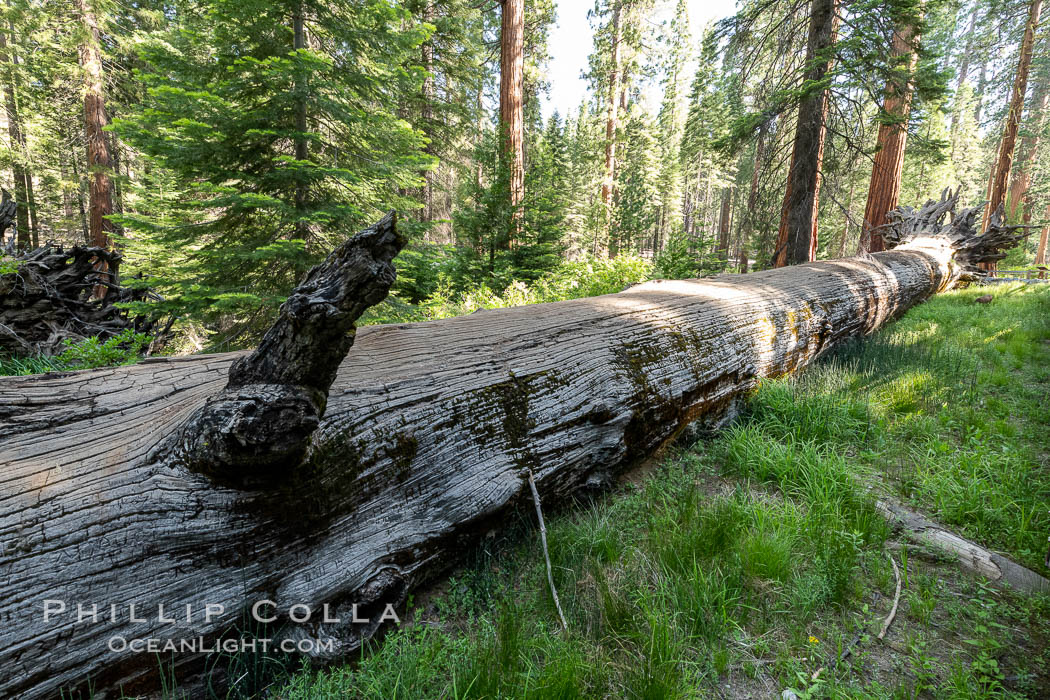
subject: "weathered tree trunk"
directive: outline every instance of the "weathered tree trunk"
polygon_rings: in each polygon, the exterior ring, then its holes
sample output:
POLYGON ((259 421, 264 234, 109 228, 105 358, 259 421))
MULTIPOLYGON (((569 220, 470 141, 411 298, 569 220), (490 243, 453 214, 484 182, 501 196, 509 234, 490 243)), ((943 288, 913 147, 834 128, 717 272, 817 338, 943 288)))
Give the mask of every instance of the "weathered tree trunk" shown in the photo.
POLYGON ((299 642, 319 659, 344 656, 377 630, 387 605, 399 605, 413 587, 447 569, 461 552, 520 505, 531 504, 527 476, 532 471, 545 502, 608 485, 617 472, 652 454, 698 418, 717 424, 761 378, 788 374, 845 339, 868 333, 973 271, 1019 237, 995 221, 988 234, 975 236, 973 209, 944 224, 954 198, 906 214, 887 239, 899 248, 870 256, 704 280, 655 281, 602 297, 489 311, 437 322, 368 327, 346 335, 360 311, 382 298, 393 279, 391 258, 401 243, 389 219, 354 239, 313 270, 284 306, 277 322, 254 353, 153 359, 138 365, 96 371, 0 379, 0 484, 0 571, 0 696, 31 700, 90 683, 98 699, 155 688, 158 658, 124 642, 155 639, 182 689, 202 672, 205 655, 176 641, 238 639, 253 611, 276 619, 257 636, 299 642))
MULTIPOLYGON (((1032 0, 1020 50, 1019 60, 1009 109, 994 171, 994 177, 983 222, 986 226, 991 214, 1004 204, 1014 155, 1015 145, 1025 98, 1036 32, 1039 24, 1042 0, 1032 0)), ((995 270, 995 263, 987 263, 987 269, 995 270)))
MULTIPOLYGON (((774 266, 781 267, 814 260, 817 246, 817 219, 823 152, 827 129, 826 125, 829 103, 828 90, 825 86, 818 90, 813 90, 800 101, 796 130, 774 260, 774 266)), ((808 84, 822 84, 831 70, 833 59, 830 50, 835 41, 838 23, 837 0, 811 0, 811 13, 804 80, 808 84)))
POLYGON ((897 529, 902 530, 907 538, 922 545, 927 546, 952 559, 962 568, 998 583, 1006 583, 1018 590, 1031 593, 1050 593, 1050 582, 1045 577, 1002 556, 958 535, 920 514, 892 501, 882 499, 876 503, 877 510, 897 529))
POLYGON ((906 25, 898 28, 892 36, 891 62, 895 62, 894 68, 900 68, 896 64, 902 57, 907 57, 905 70, 908 77, 903 81, 891 80, 887 85, 883 108, 887 121, 880 124, 877 139, 877 151, 875 155, 863 223, 862 241, 867 243, 867 252, 878 252, 886 249, 880 230, 887 222, 887 215, 898 206, 912 97, 911 75, 914 71, 917 60, 915 26, 906 25))
POLYGON ((501 24, 500 120, 503 131, 503 147, 502 154, 509 172, 509 204, 514 211, 509 243, 512 247, 520 233, 523 218, 521 208, 524 197, 524 128, 523 105, 524 57, 524 0, 503 0, 501 24))

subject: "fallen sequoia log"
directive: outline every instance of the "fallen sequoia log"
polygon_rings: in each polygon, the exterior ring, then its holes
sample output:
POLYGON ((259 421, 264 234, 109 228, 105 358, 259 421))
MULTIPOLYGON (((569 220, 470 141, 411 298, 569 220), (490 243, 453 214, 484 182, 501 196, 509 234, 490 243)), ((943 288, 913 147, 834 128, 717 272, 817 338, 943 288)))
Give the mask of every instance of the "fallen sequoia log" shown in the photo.
POLYGON ((650 455, 698 418, 717 423, 762 378, 789 374, 844 339, 871 332, 932 295, 950 287, 1020 238, 998 218, 981 237, 974 230, 975 209, 960 213, 946 224, 955 196, 903 214, 889 236, 896 249, 871 255, 715 279, 647 282, 617 295, 490 311, 429 323, 352 328, 357 314, 383 297, 393 279, 391 260, 401 245, 392 217, 351 240, 311 273, 282 309, 280 318, 255 352, 155 359, 130 367, 0 380, 0 520, 2 587, 0 603, 0 697, 40 698, 90 686, 96 698, 155 689, 159 657, 179 679, 199 678, 214 642, 238 638, 245 619, 270 623, 261 633, 325 660, 359 648, 421 582, 447 569, 467 546, 498 525, 510 509, 530 505, 529 470, 546 501, 608 486, 617 472, 650 455))
POLYGON ((77 246, 66 248, 50 244, 3 262, 15 267, 14 271, 0 275, 0 353, 23 355, 55 355, 65 349, 65 341, 77 342, 89 337, 109 338, 129 329, 136 332, 151 333, 155 321, 142 317, 133 317, 116 304, 146 300, 150 293, 143 289, 120 286, 117 275, 121 258, 119 253, 98 247, 77 246))

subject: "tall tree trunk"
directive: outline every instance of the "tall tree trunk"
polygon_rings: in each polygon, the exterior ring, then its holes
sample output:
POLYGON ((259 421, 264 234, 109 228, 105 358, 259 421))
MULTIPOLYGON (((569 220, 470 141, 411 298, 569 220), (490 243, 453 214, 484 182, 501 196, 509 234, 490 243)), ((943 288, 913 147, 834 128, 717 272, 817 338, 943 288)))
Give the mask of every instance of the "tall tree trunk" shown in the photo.
POLYGON ((605 207, 605 226, 607 235, 611 236, 612 220, 612 195, 615 184, 616 158, 616 142, 618 127, 618 101, 621 90, 621 49, 623 28, 621 23, 622 1, 617 0, 613 9, 609 82, 607 104, 605 151, 605 167, 602 185, 602 201, 605 207))
POLYGON ((105 218, 113 212, 112 195, 112 183, 109 173, 112 164, 108 139, 104 129, 109 124, 104 101, 104 78, 98 21, 91 0, 77 0, 83 35, 83 41, 79 50, 79 58, 84 76, 84 118, 89 186, 89 236, 91 245, 106 248, 111 246, 110 235, 113 225, 105 218))
POLYGON ((70 152, 70 162, 72 166, 73 177, 76 183, 77 189, 76 197, 82 241, 86 245, 92 245, 90 233, 89 222, 87 212, 85 205, 85 193, 84 180, 81 176, 78 164, 77 152, 74 150, 70 152))
POLYGON ((716 254, 717 260, 725 266, 728 262, 730 239, 730 225, 732 197, 732 187, 724 187, 722 193, 720 210, 719 231, 718 241, 716 254))
POLYGON ((843 231, 839 246, 838 255, 839 258, 844 257, 847 246, 847 243, 850 231, 851 221, 856 185, 856 180, 853 176, 852 168, 848 174, 850 183, 850 187, 847 199, 846 215, 843 227, 843 231))
POLYGON ((767 128, 764 123, 759 130, 756 143, 752 174, 744 222, 741 228, 741 246, 739 264, 739 272, 744 273, 748 272, 749 258, 748 246, 750 235, 755 226, 754 219, 757 209, 760 175, 764 160, 767 134, 767 128))
MULTIPOLYGON (((828 89, 824 88, 806 95, 799 104, 797 124, 774 261, 776 268, 814 260, 817 246, 817 220, 822 163, 829 103, 828 89)), ((804 82, 822 84, 831 68, 833 59, 830 49, 835 41, 838 23, 837 0, 812 0, 804 82)))
MULTIPOLYGON (((24 169, 26 185, 26 198, 31 236, 31 242, 34 249, 38 248, 40 244, 40 235, 39 215, 34 190, 33 173, 31 168, 26 165, 24 169)), ((17 96, 22 90, 18 67, 21 63, 17 48, 17 40, 14 22, 10 21, 9 26, 11 39, 10 46, 10 60, 12 72, 11 85, 12 90, 16 97, 15 102, 17 106, 17 96)), ((19 129, 19 146, 25 164, 31 163, 29 149, 24 130, 19 129)))
MULTIPOLYGON (((1047 266, 1047 254, 1048 234, 1050 234, 1050 222, 1042 227, 1035 258, 1035 265, 1040 266, 1047 266)), ((1048 205, 1044 215, 1045 220, 1050 221, 1050 205, 1048 205)), ((1046 278, 1046 271, 1040 271, 1039 278, 1046 278)))
MULTIPOLYGON (((302 71, 297 69, 295 81, 299 95, 295 104, 295 125, 296 135, 294 141, 296 161, 300 161, 299 169, 304 168, 303 162, 309 159, 309 147, 306 134, 308 129, 307 112, 307 103, 304 95, 306 78, 302 71)), ((306 212, 308 188, 301 171, 296 176, 295 200, 296 216, 295 228, 297 237, 305 240, 309 233, 305 218, 306 212)), ((296 4, 292 18, 293 30, 293 50, 298 51, 307 48, 306 34, 302 0, 296 4)))
POLYGON ((974 108, 974 123, 979 128, 981 124, 982 113, 984 101, 984 94, 987 88, 988 83, 987 74, 987 62, 986 57, 982 56, 981 63, 976 92, 977 99, 974 108))
POLYGON ((1043 65, 1038 69, 1037 80, 1027 114, 1027 129, 1022 136, 1018 152, 1017 166, 1014 170, 1006 202, 1009 221, 1015 222, 1023 215, 1030 217, 1030 210, 1028 206, 1028 191, 1032 181, 1032 172, 1037 160, 1042 132, 1045 125, 1047 108, 1050 103, 1050 66, 1043 65))
POLYGON ((905 151, 908 133, 907 129, 912 97, 912 78, 917 58, 915 43, 917 39, 914 26, 901 26, 894 31, 890 56, 894 69, 898 68, 903 57, 908 57, 906 63, 907 78, 903 84, 892 79, 887 84, 883 108, 885 118, 891 121, 880 124, 877 140, 877 148, 872 171, 863 223, 862 241, 867 241, 867 252, 878 252, 886 249, 879 227, 887 224, 887 214, 898 206, 905 151))
POLYGON ((4 73, 4 99, 12 159, 12 170, 16 208, 16 244, 19 249, 26 250, 32 246, 32 230, 29 213, 30 211, 28 190, 30 181, 24 165, 25 159, 24 138, 20 116, 17 105, 16 83, 15 76, 16 67, 11 56, 13 49, 9 49, 6 35, 0 31, 0 61, 3 65, 4 73))
MULTIPOLYGON (((1006 195, 1009 177, 1014 157, 1015 145, 1026 94, 1036 32, 1039 23, 1042 0, 1032 0, 1020 49, 1020 55, 1010 103, 995 169, 995 175, 981 228, 987 227, 992 212, 1003 206, 1006 195)), ((991 261, 986 269, 994 270, 996 265, 991 261)))
POLYGON ((509 175, 509 204, 513 211, 512 225, 509 234, 508 246, 513 247, 516 239, 520 237, 523 215, 521 208, 524 198, 523 74, 524 64, 524 0, 503 0, 501 23, 500 121, 503 132, 503 146, 502 153, 509 175))
MULTIPOLYGON (((434 105, 436 94, 434 75, 435 65, 435 57, 433 37, 422 43, 421 52, 425 74, 422 86, 422 103, 421 107, 422 129, 428 141, 425 148, 427 155, 436 156, 434 120, 434 105)), ((431 222, 435 220, 434 191, 436 171, 428 167, 423 173, 423 189, 422 193, 423 207, 420 214, 421 222, 431 222)), ((436 17, 435 0, 426 0, 423 12, 423 20, 432 25, 436 17)), ((428 230, 427 237, 432 236, 432 232, 428 230)))
POLYGON ((27 201, 30 224, 30 233, 31 244, 34 249, 40 246, 38 210, 34 190, 33 175, 31 170, 27 169, 25 171, 27 201))
MULTIPOLYGON (((1009 230, 973 237, 973 216, 962 212, 947 224, 952 201, 927 207, 908 222, 921 238, 872 256, 707 280, 649 282, 619 294, 553 304, 509 308, 430 323, 351 328, 363 310, 382 300, 394 279, 393 254, 400 245, 391 218, 337 250, 294 291, 258 348, 250 353, 170 358, 86 373, 0 378, 4 496, 0 501, 0 696, 36 700, 91 684, 96 700, 143 695, 159 686, 157 655, 106 643, 116 635, 131 639, 239 640, 256 602, 275 620, 261 637, 332 643, 328 648, 297 647, 329 659, 353 653, 380 626, 386 605, 400 606, 412 590, 443 572, 488 531, 507 523, 514 508, 528 502, 531 475, 546 502, 606 489, 618 473, 648 457, 699 419, 717 426, 761 379, 789 374, 838 344, 865 335, 973 271, 972 264, 1017 241, 1009 230), (101 608, 99 619, 77 619, 77 603, 101 608), (368 625, 350 621, 354 603, 368 625), (342 623, 321 619, 324 604, 342 623), (302 605, 315 617, 303 625, 302 605), (177 609, 178 624, 162 619, 177 609)), ((207 654, 177 647, 161 657, 188 697, 205 697, 182 678, 200 673, 207 654)), ((227 665, 212 663, 216 682, 227 665)))

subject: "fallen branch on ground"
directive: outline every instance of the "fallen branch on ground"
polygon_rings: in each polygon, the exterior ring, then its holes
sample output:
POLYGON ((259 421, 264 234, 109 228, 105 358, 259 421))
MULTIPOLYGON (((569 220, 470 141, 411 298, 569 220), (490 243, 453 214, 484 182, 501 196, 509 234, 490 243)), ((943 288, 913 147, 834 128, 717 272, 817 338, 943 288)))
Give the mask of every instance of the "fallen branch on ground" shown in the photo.
POLYGON ((890 612, 885 620, 877 637, 879 640, 883 640, 896 616, 900 600, 902 588, 902 582, 899 568, 895 560, 892 556, 887 555, 892 565, 896 580, 896 587, 892 605, 890 612))

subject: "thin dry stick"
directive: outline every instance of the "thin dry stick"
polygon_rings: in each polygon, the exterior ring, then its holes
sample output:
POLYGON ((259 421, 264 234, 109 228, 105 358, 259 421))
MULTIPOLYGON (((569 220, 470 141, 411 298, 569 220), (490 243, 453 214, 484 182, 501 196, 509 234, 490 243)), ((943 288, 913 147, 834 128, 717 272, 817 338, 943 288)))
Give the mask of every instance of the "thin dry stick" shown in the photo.
POLYGON ((887 555, 893 567, 896 579, 896 589, 893 604, 890 613, 884 622, 881 630, 877 638, 883 640, 896 615, 900 599, 902 583, 899 568, 892 556, 887 555))
POLYGON ((540 498, 531 469, 527 469, 528 480, 533 497, 539 524, 541 542, 546 565, 547 576, 551 593, 555 604, 562 628, 564 633, 568 631, 567 623, 561 607, 560 602, 553 579, 552 568, 548 550, 546 535, 546 530, 542 512, 540 498))

